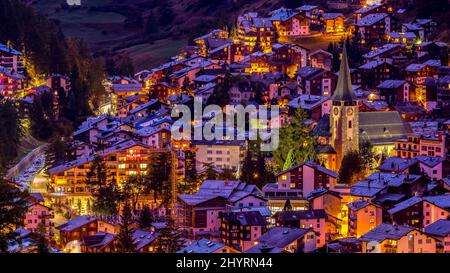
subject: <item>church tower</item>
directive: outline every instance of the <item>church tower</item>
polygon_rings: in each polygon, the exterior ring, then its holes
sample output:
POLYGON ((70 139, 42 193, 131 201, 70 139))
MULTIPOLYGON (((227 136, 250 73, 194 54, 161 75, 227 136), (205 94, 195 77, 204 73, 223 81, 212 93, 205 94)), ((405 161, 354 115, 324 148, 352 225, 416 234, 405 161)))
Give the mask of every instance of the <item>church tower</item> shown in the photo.
POLYGON ((339 171, 343 157, 350 151, 359 151, 359 117, 357 100, 352 88, 351 79, 347 56, 346 48, 344 44, 337 85, 333 96, 332 97, 332 106, 330 114, 330 120, 331 138, 330 143, 337 153, 336 160, 337 171, 339 171))

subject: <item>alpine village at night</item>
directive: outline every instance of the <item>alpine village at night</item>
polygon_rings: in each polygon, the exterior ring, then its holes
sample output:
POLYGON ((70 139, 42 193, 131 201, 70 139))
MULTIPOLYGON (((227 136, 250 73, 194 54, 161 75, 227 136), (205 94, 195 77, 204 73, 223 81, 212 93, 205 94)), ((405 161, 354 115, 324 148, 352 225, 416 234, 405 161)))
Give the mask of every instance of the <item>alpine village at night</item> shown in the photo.
POLYGON ((450 2, 445 0, 166 0, 0 0, 0 253, 450 253, 450 19, 450 2))

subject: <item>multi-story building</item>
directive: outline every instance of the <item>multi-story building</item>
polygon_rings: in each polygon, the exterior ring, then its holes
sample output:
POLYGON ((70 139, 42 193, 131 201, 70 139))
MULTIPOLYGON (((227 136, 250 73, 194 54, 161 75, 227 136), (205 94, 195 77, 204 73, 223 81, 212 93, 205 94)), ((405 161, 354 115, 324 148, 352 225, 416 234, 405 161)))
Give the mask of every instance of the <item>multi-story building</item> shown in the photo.
POLYGON ((437 244, 436 248, 437 252, 450 253, 450 220, 442 219, 440 219, 429 225, 424 229, 424 232, 428 235, 432 236, 432 237, 437 239, 437 244))
POLYGON ((192 145, 196 150, 196 155, 197 159, 196 166, 197 170, 199 171, 205 168, 208 164, 212 164, 215 168, 228 169, 237 171, 243 159, 246 150, 246 146, 245 141, 233 140, 218 140, 214 141, 193 141, 192 145))
POLYGON ((265 52, 270 52, 272 45, 275 41, 275 29, 270 18, 264 18, 258 17, 258 12, 249 12, 238 17, 237 22, 237 38, 238 42, 242 45, 245 51, 252 52, 256 49, 257 50, 265 52))
POLYGON ((393 222, 394 223, 400 225, 409 225, 418 228, 422 228, 431 224, 440 219, 447 219, 450 214, 450 195, 439 195, 435 196, 427 196, 421 197, 415 196, 397 204, 392 208, 388 212, 393 222))
POLYGON ((325 33, 331 33, 335 34, 337 33, 341 33, 345 31, 344 21, 345 17, 342 13, 324 13, 321 15, 321 19, 323 22, 325 33))
POLYGON ((361 44, 370 48, 374 45, 381 45, 386 39, 386 34, 391 31, 391 20, 390 16, 386 13, 373 13, 366 16, 360 19, 355 25, 356 35, 359 35, 359 40, 361 44))
POLYGON ((432 135, 418 134, 408 135, 407 138, 398 139, 395 144, 395 152, 397 157, 406 158, 412 158, 420 155, 445 158, 445 136, 443 133, 439 133, 436 135, 432 135))
POLYGON ((433 237, 413 227, 407 226, 394 225, 383 223, 360 237, 362 244, 362 253, 436 253, 436 239, 433 237))
POLYGON ((256 245, 252 248, 246 251, 246 253, 307 253, 316 250, 316 233, 311 229, 294 228, 284 227, 273 227, 264 234, 257 240, 256 245))
POLYGON ((270 19, 272 23, 275 28, 278 35, 278 40, 281 41, 286 38, 293 38, 301 36, 310 34, 309 24, 309 20, 301 13, 295 10, 283 8, 275 10, 270 13, 270 19))
POLYGON ((267 221, 258 211, 243 211, 241 212, 225 212, 220 215, 221 219, 221 225, 220 229, 222 242, 233 248, 244 252, 254 246, 254 242, 263 234, 266 232, 267 221))
POLYGON ((323 247, 328 240, 334 235, 336 231, 336 227, 331 227, 327 222, 327 215, 324 210, 307 210, 287 211, 277 212, 275 216, 277 225, 287 227, 310 229, 316 231, 316 238, 317 248, 323 247))
POLYGON ((337 80, 337 76, 333 73, 322 68, 318 68, 309 66, 301 67, 297 72, 297 82, 302 93, 303 94, 308 94, 322 96, 331 96, 336 86, 337 80))
POLYGON ((56 228, 59 232, 59 243, 65 252, 81 253, 81 242, 83 237, 87 236, 91 236, 95 235, 98 231, 98 221, 95 217, 87 216, 79 216, 61 225, 56 228))
MULTIPOLYGON (((78 209, 82 212, 87 212, 88 204, 92 204, 90 187, 87 183, 87 177, 90 167, 96 156, 101 157, 105 163, 107 169, 108 177, 115 180, 120 184, 127 180, 130 175, 139 175, 144 174, 151 159, 151 153, 157 150, 151 148, 147 145, 133 140, 129 140, 112 146, 101 151, 94 155, 79 158, 73 161, 56 166, 48 170, 50 177, 49 184, 50 188, 50 192, 56 193, 54 198, 60 199, 68 204, 74 209, 78 209)), ((141 202, 147 202, 144 197, 141 202)), ((138 205, 142 207, 143 203, 138 205)))
POLYGON ((240 181, 218 180, 205 180, 201 185, 197 192, 193 194, 178 194, 177 210, 177 221, 180 227, 188 231, 190 235, 195 237, 200 236, 220 237, 220 231, 221 223, 219 215, 224 212, 229 211, 233 208, 258 207, 262 207, 266 206, 267 201, 263 198, 260 190, 255 186, 240 181))
POLYGON ((305 209, 309 205, 305 201, 307 195, 316 189, 321 188, 328 188, 332 189, 336 183, 336 181, 338 174, 314 162, 308 161, 294 166, 276 175, 276 183, 269 183, 263 187, 264 196, 269 200, 269 207, 274 211, 278 211, 283 209, 286 202, 288 199, 293 209, 305 209))
POLYGON ((348 236, 356 237, 358 238, 369 231, 376 227, 382 223, 382 208, 377 205, 361 199, 358 199, 348 204, 348 236))
POLYGON ((0 66, 10 69, 14 72, 23 72, 24 68, 22 53, 19 51, 14 49, 10 46, 0 43, 0 66))

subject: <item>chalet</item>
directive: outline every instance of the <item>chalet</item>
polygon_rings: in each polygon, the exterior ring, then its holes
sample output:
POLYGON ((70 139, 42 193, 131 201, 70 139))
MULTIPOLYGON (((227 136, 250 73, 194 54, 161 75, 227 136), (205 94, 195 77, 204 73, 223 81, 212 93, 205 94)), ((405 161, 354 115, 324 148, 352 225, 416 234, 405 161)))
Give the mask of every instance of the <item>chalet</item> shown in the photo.
POLYGON ((267 223, 265 218, 257 211, 244 211, 240 212, 225 212, 220 215, 221 219, 221 225, 220 229, 221 233, 221 240, 227 245, 243 252, 254 246, 254 243, 266 230, 267 223))
POLYGON ((324 13, 321 15, 321 19, 323 22, 325 33, 333 33, 333 34, 337 33, 341 33, 345 31, 344 25, 344 21, 345 17, 342 13, 324 13))
POLYGON ((198 191, 193 194, 178 194, 177 214, 177 218, 181 226, 194 236, 208 235, 218 237, 220 232, 220 228, 221 224, 219 214, 234 207, 261 207, 266 205, 266 201, 262 196, 261 191, 255 186, 238 181, 218 180, 205 180, 201 185, 198 191))
POLYGON ((166 82, 160 82, 153 85, 149 88, 150 90, 149 92, 150 96, 156 98, 161 101, 166 101, 169 96, 176 94, 178 90, 176 87, 172 86, 166 82))
POLYGON ((358 182, 350 187, 350 195, 354 198, 360 198, 369 201, 386 194, 399 194, 406 196, 421 195, 426 189, 426 180, 422 175, 404 174, 396 174, 376 172, 367 177, 364 181, 358 182))
POLYGON ((209 55, 209 51, 212 50, 216 49, 221 46, 229 42, 228 37, 228 32, 225 30, 220 29, 216 29, 209 32, 209 33, 196 38, 194 40, 199 49, 198 51, 200 56, 207 58, 209 55))
POLYGON ((425 61, 429 59, 433 59, 440 60, 442 65, 447 65, 449 64, 448 53, 448 47, 447 43, 437 41, 435 42, 428 41, 430 42, 423 42, 419 44, 416 45, 416 51, 419 59, 422 59, 422 61, 425 61))
POLYGON ((432 33, 436 30, 437 25, 436 21, 435 23, 432 19, 422 19, 418 18, 413 22, 423 28, 424 32, 425 39, 421 39, 423 40, 427 40, 432 33))
POLYGON ((401 32, 405 33, 408 32, 413 33, 416 37, 422 41, 425 41, 425 29, 421 26, 419 24, 413 23, 405 23, 401 25, 401 32))
POLYGON ((98 222, 96 218, 89 216, 79 216, 57 227, 57 229, 59 232, 60 244, 64 248, 66 252, 81 252, 80 243, 83 237, 95 235, 98 231, 98 222))
POLYGON ((405 138, 400 139, 396 141, 396 145, 395 149, 398 157, 405 158, 410 158, 415 157, 420 154, 421 155, 434 157, 434 156, 438 157, 445 158, 445 136, 441 131, 436 134, 431 135, 425 134, 415 134, 409 135, 405 138))
POLYGON ((312 67, 326 69, 324 70, 331 71, 332 65, 332 61, 333 55, 330 53, 322 49, 319 49, 315 51, 310 53, 309 56, 310 63, 312 67))
POLYGON ((400 43, 411 46, 412 44, 416 43, 417 39, 416 34, 415 34, 412 32, 391 32, 387 33, 387 41, 390 43, 400 43))
POLYGON ((0 95, 5 96, 12 96, 16 95, 17 92, 23 89, 24 89, 26 83, 26 79, 23 75, 13 71, 7 68, 0 66, 0 95))
POLYGON ((312 229, 316 234, 316 240, 317 244, 316 247, 320 248, 325 245, 326 241, 333 237, 336 230, 335 228, 331 228, 326 224, 327 219, 327 215, 324 210, 298 210, 296 211, 284 211, 278 212, 273 216, 276 220, 277 225, 285 227, 299 228, 303 228, 312 229))
POLYGON ((293 114, 297 108, 301 108, 306 112, 308 117, 315 121, 319 121, 322 116, 330 113, 331 102, 329 97, 309 95, 301 95, 294 98, 285 105, 290 108, 290 113, 293 114))
POLYGON ((39 233, 42 227, 47 238, 50 238, 53 233, 52 230, 53 224, 50 220, 54 218, 52 211, 52 209, 46 206, 41 202, 32 201, 27 204, 27 211, 24 217, 24 228, 32 232, 39 233))
POLYGON ((288 76, 293 76, 299 67, 303 67, 306 66, 307 60, 307 54, 308 50, 301 46, 295 44, 285 43, 277 43, 272 46, 272 54, 269 60, 270 65, 277 67, 276 70, 277 71, 288 74, 288 76))
POLYGON ((120 104, 122 99, 129 96, 139 94, 146 94, 146 91, 144 91, 141 84, 113 84, 112 89, 113 87, 113 93, 116 98, 118 104, 120 104))
POLYGON ((293 38, 301 36, 310 34, 309 25, 309 20, 301 13, 295 10, 289 9, 283 7, 270 12, 270 19, 278 35, 279 39, 288 38, 293 38))
POLYGON ((387 9, 385 4, 380 3, 376 3, 376 4, 364 6, 359 9, 355 10, 353 13, 355 19, 355 23, 357 23, 364 17, 365 17, 370 14, 377 13, 382 13, 386 11, 387 9))
POLYGON ((377 86, 385 81, 389 79, 395 78, 397 77, 398 71, 396 67, 389 63, 384 61, 380 61, 374 60, 360 66, 358 69, 361 75, 361 82, 364 87, 369 88, 373 88, 377 86))
POLYGON ((284 227, 274 227, 269 230, 260 237, 258 239, 255 246, 247 250, 246 253, 298 253, 296 252, 307 253, 316 250, 316 233, 311 229, 294 228, 284 227))
POLYGON ((297 72, 297 81, 299 86, 302 91, 302 94, 308 94, 322 96, 331 96, 333 91, 335 89, 337 82, 337 76, 331 72, 321 68, 316 68, 308 66, 300 68, 297 72))
POLYGON ((448 109, 450 106, 450 75, 440 77, 436 79, 429 77, 425 79, 425 92, 426 104, 427 110, 440 109, 448 109))
POLYGON ((341 202, 342 198, 338 192, 337 192, 322 188, 312 191, 307 197, 309 204, 309 208, 313 210, 324 210, 328 217, 329 218, 340 219, 342 215, 341 202))
POLYGON ((386 13, 373 13, 367 15, 359 20, 355 25, 355 30, 360 39, 360 43, 365 46, 370 47, 374 45, 380 45, 384 42, 386 38, 386 34, 391 31, 391 20, 390 16, 386 13))
POLYGON ((419 230, 409 226, 390 225, 390 224, 383 223, 360 237, 362 244, 362 253, 436 253, 436 239, 426 234, 419 230))
POLYGON ((19 51, 14 49, 10 46, 0 43, 0 66, 9 69, 14 72, 23 72, 24 68, 23 59, 22 53, 19 51))
POLYGON ((443 219, 439 219, 426 227, 425 226, 424 233, 437 239, 437 252, 450 253, 450 220, 443 219))
POLYGON ((377 86, 380 95, 380 99, 388 103, 401 102, 415 101, 415 94, 412 89, 414 88, 405 80, 393 80, 389 79, 384 81, 377 86))
POLYGON ((243 45, 246 51, 251 52, 255 49, 255 47, 260 49, 265 52, 270 52, 272 44, 274 43, 275 33, 276 30, 270 18, 266 18, 258 17, 258 12, 248 12, 238 17, 237 22, 237 38, 240 44, 243 45))
POLYGON ((320 25, 321 16, 323 12, 323 8, 322 10, 319 6, 313 5, 304 5, 297 8, 295 9, 305 15, 308 19, 310 23, 310 24, 313 28, 320 25))
POLYGON ((48 87, 55 91, 62 90, 60 89, 64 90, 64 91, 67 95, 70 89, 70 77, 66 76, 67 75, 55 74, 51 74, 46 78, 46 82, 48 87))
POLYGON ((264 195, 269 201, 269 205, 274 211, 281 210, 283 207, 285 202, 289 199, 294 209, 305 208, 307 205, 305 201, 307 195, 316 189, 321 188, 328 188, 332 189, 335 185, 338 174, 314 162, 308 161, 294 166, 276 175, 276 183, 272 183, 265 185, 263 189, 264 195))
POLYGON ((405 47, 403 44, 389 43, 375 49, 363 55, 363 59, 364 58, 366 63, 372 62, 373 61, 377 61, 381 62, 384 61, 393 64, 395 64, 395 58, 398 56, 404 56, 405 54, 405 47))
POLYGON ((362 199, 358 199, 348 204, 347 203, 348 211, 348 232, 349 236, 353 236, 358 238, 382 223, 382 208, 375 204, 369 202, 362 199))
POLYGON ((437 196, 423 196, 425 197, 414 196, 397 204, 392 208, 388 212, 393 222, 399 225, 407 224, 417 228, 422 228, 427 226, 440 219, 446 219, 450 214, 450 195, 439 195, 437 196))

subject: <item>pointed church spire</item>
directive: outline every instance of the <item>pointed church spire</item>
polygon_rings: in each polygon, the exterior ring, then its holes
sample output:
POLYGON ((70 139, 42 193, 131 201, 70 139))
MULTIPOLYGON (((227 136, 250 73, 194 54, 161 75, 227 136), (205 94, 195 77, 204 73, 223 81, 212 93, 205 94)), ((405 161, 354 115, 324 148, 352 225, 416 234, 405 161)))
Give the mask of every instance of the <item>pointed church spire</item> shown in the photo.
POLYGON ((344 41, 343 49, 342 58, 340 66, 339 75, 337 85, 334 94, 332 98, 335 101, 352 101, 356 100, 356 96, 354 94, 352 87, 351 78, 347 55, 346 45, 344 41))

